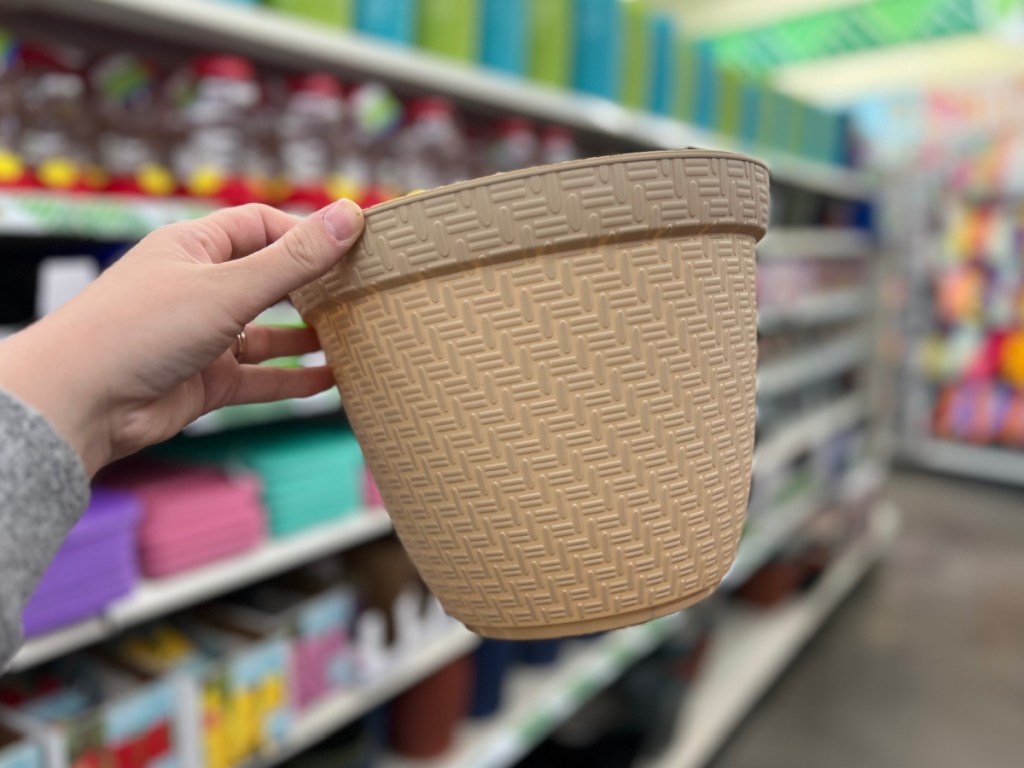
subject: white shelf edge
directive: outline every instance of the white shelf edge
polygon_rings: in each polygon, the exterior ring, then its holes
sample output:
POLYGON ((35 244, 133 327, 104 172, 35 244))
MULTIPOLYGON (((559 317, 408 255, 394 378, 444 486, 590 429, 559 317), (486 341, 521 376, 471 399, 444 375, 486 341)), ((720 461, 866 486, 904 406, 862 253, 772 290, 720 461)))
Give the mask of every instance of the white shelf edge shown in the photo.
POLYGON ((324 415, 341 412, 341 403, 337 388, 332 388, 307 398, 286 400, 279 402, 231 406, 206 413, 185 427, 183 431, 186 435, 199 436, 211 434, 226 430, 292 419, 324 415))
POLYGON ((331 553, 343 550, 384 535, 391 530, 390 518, 381 510, 359 512, 282 540, 271 540, 249 552, 165 579, 141 581, 130 594, 112 603, 101 616, 27 640, 8 668, 13 671, 28 668, 111 636, 125 628, 200 602, 291 569, 331 553))
POLYGON ((708 663, 695 683, 675 739, 662 755, 645 763, 641 768, 702 768, 716 755, 730 735, 828 618, 890 546, 899 529, 899 512, 891 504, 883 502, 873 511, 869 531, 834 562, 809 594, 770 611, 735 608, 715 630, 708 663))
POLYGON ((1024 451, 998 447, 977 445, 935 438, 925 438, 907 442, 906 453, 916 463, 925 468, 966 477, 1019 486, 1024 484, 1024 451))
POLYGON ((758 311, 758 329, 763 332, 774 330, 775 326, 796 325, 808 325, 846 320, 864 315, 869 307, 869 298, 867 290, 861 287, 855 287, 839 290, 823 291, 804 296, 792 302, 779 302, 775 305, 758 311))
POLYGON ((828 259, 837 260, 863 258, 874 254, 877 250, 870 232, 864 229, 849 227, 781 227, 770 227, 768 232, 757 247, 758 259, 765 260, 828 259))
POLYGON ((418 649, 397 661, 388 673, 375 681, 347 690, 332 694, 298 717, 293 729, 280 749, 249 764, 246 768, 267 768, 285 763, 297 754, 321 741, 335 731, 366 714, 379 705, 424 679, 447 664, 474 650, 481 639, 461 625, 453 623, 452 629, 426 642, 418 649))
POLYGON ((772 397, 808 384, 838 374, 867 360, 869 353, 868 336, 860 331, 841 336, 838 340, 816 345, 812 348, 778 361, 770 362, 761 367, 757 374, 757 393, 759 397, 772 397))
POLYGON ((12 236, 53 236, 76 237, 100 240, 138 240, 160 226, 182 220, 196 218, 216 210, 216 206, 202 201, 172 198, 165 199, 112 193, 78 193, 36 190, 1 190, 0 195, 0 234, 12 236))
POLYGON ((772 433, 755 448, 754 474, 771 473, 783 464, 801 453, 819 445, 838 432, 852 426, 859 420, 867 416, 867 407, 862 394, 855 392, 800 416, 782 428, 772 433))
POLYGON ((516 667, 506 683, 502 710, 489 718, 464 721, 459 727, 454 748, 437 759, 423 760, 404 758, 391 754, 380 762, 382 768, 500 768, 514 764, 573 714, 596 693, 609 685, 638 660, 657 647, 668 634, 679 627, 685 619, 685 614, 678 613, 641 625, 611 632, 593 641, 572 641, 562 650, 562 658, 555 667, 516 667))
MULTIPOLYGON (((104 24, 128 32, 142 32, 188 44, 225 45, 259 58, 281 61, 294 66, 297 60, 378 78, 409 87, 443 93, 460 100, 552 122, 649 148, 675 148, 693 145, 745 150, 737 141, 667 118, 630 110, 615 103, 433 56, 419 51, 336 30, 322 29, 310 23, 263 8, 244 8, 202 0, 37 0, 31 8, 104 24)), ((865 172, 834 166, 775 150, 755 148, 749 151, 765 156, 776 179, 813 189, 843 198, 869 199, 878 187, 876 177, 865 172)))

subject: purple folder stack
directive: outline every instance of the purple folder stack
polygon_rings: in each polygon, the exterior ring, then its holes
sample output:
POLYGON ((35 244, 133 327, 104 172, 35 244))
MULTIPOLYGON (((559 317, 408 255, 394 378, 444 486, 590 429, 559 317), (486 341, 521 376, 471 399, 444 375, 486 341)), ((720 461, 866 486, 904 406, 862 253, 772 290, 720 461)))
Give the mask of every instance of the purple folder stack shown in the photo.
POLYGON ((133 494, 97 488, 93 492, 89 507, 70 533, 25 609, 23 616, 24 635, 28 637, 50 631, 100 613, 110 602, 130 592, 137 581, 138 570, 135 552, 135 529, 140 513, 139 502, 133 494))

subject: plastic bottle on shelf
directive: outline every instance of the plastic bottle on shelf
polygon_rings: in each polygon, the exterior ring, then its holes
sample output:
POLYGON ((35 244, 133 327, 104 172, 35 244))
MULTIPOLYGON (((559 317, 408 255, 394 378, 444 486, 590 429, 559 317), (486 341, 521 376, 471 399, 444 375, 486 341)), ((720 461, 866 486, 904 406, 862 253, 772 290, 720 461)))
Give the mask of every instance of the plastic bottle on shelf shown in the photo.
POLYGON ((489 151, 493 172, 505 172, 530 167, 537 164, 539 150, 537 137, 532 124, 529 120, 519 117, 509 117, 497 121, 495 128, 495 137, 489 151))
POLYGON ((577 159, 580 155, 572 133, 567 128, 557 125, 548 125, 542 131, 540 145, 540 163, 545 164, 564 162, 577 159))
POLYGON ((18 102, 21 119, 17 153, 32 173, 32 184, 60 190, 81 191, 100 186, 90 172, 95 168, 90 147, 92 128, 90 114, 85 105, 85 84, 81 72, 83 55, 75 49, 25 45, 19 55, 23 74, 18 80, 18 102))
POLYGON ((465 179, 469 177, 468 145, 456 119, 454 107, 449 101, 438 98, 424 98, 412 102, 409 106, 407 123, 397 139, 397 154, 402 174, 402 186, 404 191, 430 189, 465 179))
POLYGON ((185 193, 198 197, 219 199, 231 205, 250 201, 255 196, 245 178, 249 144, 252 134, 251 120, 260 101, 261 89, 251 63, 240 57, 225 55, 212 55, 197 59, 171 83, 171 97, 176 109, 176 139, 172 160, 175 175, 185 193))
POLYGON ((282 174, 286 190, 284 201, 288 206, 316 210, 328 204, 333 199, 328 190, 327 179, 336 163, 336 144, 344 138, 345 103, 342 84, 330 74, 317 73, 298 77, 290 81, 284 111, 278 122, 278 131, 282 174))
POLYGON ((19 96, 19 82, 23 74, 19 54, 19 43, 14 37, 0 29, 0 188, 24 186, 29 183, 29 174, 19 150, 19 138, 21 123, 19 96))
POLYGON ((346 101, 348 117, 344 131, 336 137, 334 169, 328 180, 328 191, 333 199, 344 197, 354 200, 365 208, 395 197, 403 191, 400 165, 395 153, 394 136, 403 114, 402 106, 389 89, 378 83, 369 82, 354 88, 346 101))
POLYGON ((96 145, 98 162, 107 176, 107 190, 156 196, 166 196, 174 193, 176 185, 166 162, 167 138, 163 133, 162 116, 157 103, 158 90, 156 73, 146 62, 130 54, 115 54, 100 59, 89 68, 88 79, 96 106, 98 125, 96 145))

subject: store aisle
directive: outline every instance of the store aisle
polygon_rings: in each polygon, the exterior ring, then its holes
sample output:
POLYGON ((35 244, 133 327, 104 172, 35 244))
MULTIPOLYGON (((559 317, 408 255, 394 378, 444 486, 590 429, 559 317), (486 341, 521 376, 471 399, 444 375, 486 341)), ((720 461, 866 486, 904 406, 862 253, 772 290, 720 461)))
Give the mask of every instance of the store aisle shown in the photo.
POLYGON ((898 473, 891 482, 887 493, 904 511, 904 528, 888 560, 843 607, 764 701, 714 764, 715 768, 883 768, 997 766, 1018 764, 1024 743, 1021 715, 1024 705, 1024 492, 921 474, 898 473))

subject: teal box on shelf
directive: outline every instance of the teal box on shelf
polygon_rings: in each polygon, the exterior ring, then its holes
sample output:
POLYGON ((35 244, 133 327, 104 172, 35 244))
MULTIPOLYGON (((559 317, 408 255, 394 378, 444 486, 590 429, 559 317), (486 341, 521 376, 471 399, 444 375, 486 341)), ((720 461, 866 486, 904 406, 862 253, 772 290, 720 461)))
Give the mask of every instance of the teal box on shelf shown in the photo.
POLYGON ((750 78, 744 78, 741 84, 739 130, 739 136, 742 142, 748 146, 756 144, 758 140, 763 97, 766 87, 757 80, 750 78))
POLYGON ((620 64, 622 52, 621 29, 621 9, 619 0, 574 0, 576 37, 575 54, 575 87, 579 91, 611 99, 616 99, 619 93, 620 64))
POLYGON ((419 6, 417 0, 357 0, 356 13, 356 29, 365 34, 404 44, 413 44, 417 38, 419 6))
POLYGON ((45 768, 44 753, 41 744, 22 734, 18 730, 8 727, 0 721, 0 768, 45 768))
POLYGON ((678 91, 677 78, 678 74, 677 63, 676 29, 672 18, 665 14, 656 13, 651 15, 649 22, 650 28, 649 38, 651 43, 651 73, 648 106, 652 112, 664 115, 674 114, 676 107, 675 101, 678 91))
POLYGON ((532 4, 529 0, 481 0, 482 4, 481 63, 490 68, 515 74, 526 74, 529 58, 528 44, 530 24, 530 12, 532 4))
POLYGON ((321 523, 346 516, 362 509, 365 504, 365 464, 360 447, 353 434, 339 425, 294 423, 227 432, 203 438, 180 439, 157 449, 157 453, 188 462, 211 463, 229 469, 235 467, 256 473, 260 478, 269 534, 276 538, 294 534, 321 523))
POLYGON ((718 113, 718 95, 717 70, 710 44, 704 43, 698 43, 695 48, 694 55, 695 70, 691 75, 694 79, 695 90, 694 99, 693 119, 696 124, 706 127, 714 127, 718 113))

